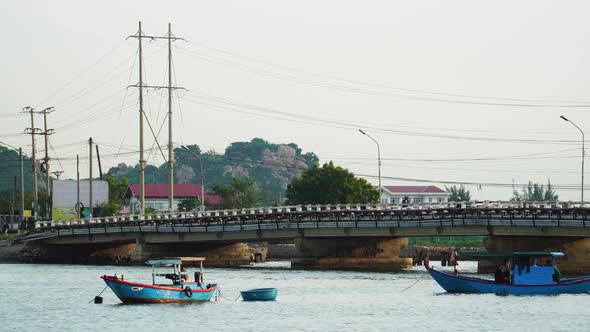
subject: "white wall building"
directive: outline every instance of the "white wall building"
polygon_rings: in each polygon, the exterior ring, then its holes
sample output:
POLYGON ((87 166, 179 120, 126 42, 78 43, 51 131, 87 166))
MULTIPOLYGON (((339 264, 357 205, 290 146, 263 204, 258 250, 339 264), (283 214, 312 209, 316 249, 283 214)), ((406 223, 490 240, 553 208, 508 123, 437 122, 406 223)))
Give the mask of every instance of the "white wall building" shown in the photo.
POLYGON ((381 197, 381 204, 400 204, 403 202, 404 198, 407 199, 407 203, 420 204, 426 204, 447 203, 450 195, 448 192, 435 186, 382 186, 383 191, 381 197))

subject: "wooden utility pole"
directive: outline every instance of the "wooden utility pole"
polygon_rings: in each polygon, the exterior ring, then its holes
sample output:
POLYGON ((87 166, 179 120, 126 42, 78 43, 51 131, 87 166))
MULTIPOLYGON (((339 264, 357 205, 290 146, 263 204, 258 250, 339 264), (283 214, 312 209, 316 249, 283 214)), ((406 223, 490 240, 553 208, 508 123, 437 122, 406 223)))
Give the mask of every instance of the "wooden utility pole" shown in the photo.
POLYGON ((34 221, 38 221, 38 194, 37 171, 36 158, 35 139, 35 135, 41 133, 41 130, 39 128, 35 128, 34 123, 34 108, 28 106, 23 108, 23 112, 30 113, 31 127, 25 129, 25 134, 31 134, 32 144, 32 158, 33 180, 34 191, 33 202, 33 217, 34 221))
POLYGON ((21 186, 20 195, 20 208, 21 226, 24 219, 24 163, 22 151, 22 148, 19 148, 20 162, 20 182, 21 180, 20 188, 21 186))
POLYGON ((92 150, 93 140, 91 136, 89 139, 89 210, 90 216, 94 217, 93 216, 93 184, 92 163, 93 165, 92 150))
POLYGON ((77 168, 77 201, 76 205, 77 215, 77 219, 80 219, 80 214, 82 206, 81 202, 80 201, 80 180, 79 161, 79 155, 76 156, 77 168))
POLYGON ((47 129, 47 113, 53 112, 53 107, 48 107, 50 108, 46 108, 42 111, 44 118, 44 129, 43 136, 44 134, 45 151, 44 166, 45 164, 44 170, 46 177, 46 216, 48 220, 52 220, 52 216, 50 200, 51 198, 50 174, 50 170, 48 152, 48 136, 54 133, 54 129, 47 129))
POLYGON ((102 170, 100 157, 98 144, 97 146, 96 144, 96 152, 98 164, 99 170, 99 178, 102 182, 103 178, 103 175, 102 170))

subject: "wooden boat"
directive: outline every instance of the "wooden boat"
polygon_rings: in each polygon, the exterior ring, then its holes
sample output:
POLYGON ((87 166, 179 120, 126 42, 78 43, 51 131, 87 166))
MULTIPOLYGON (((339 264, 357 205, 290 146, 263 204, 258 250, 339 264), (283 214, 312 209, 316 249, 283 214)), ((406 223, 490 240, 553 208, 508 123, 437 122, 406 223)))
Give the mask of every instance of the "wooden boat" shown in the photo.
POLYGON ((152 266, 152 284, 148 284, 130 281, 126 280, 122 277, 102 275, 101 277, 123 303, 176 303, 209 301, 217 291, 217 284, 204 284, 203 279, 203 261, 206 259, 202 257, 171 257, 148 260, 146 264, 152 266), (194 273, 194 279, 190 281, 188 272, 182 267, 188 263, 200 263, 200 270, 194 273), (160 276, 172 281, 165 283, 156 283, 160 276), (161 268, 173 268, 172 273, 161 273, 161 268))
POLYGON ((242 297, 244 301, 274 301, 278 294, 278 289, 274 288, 260 288, 258 289, 253 289, 240 292, 242 297))
POLYGON ((497 270, 494 280, 482 278, 459 275, 457 269, 452 273, 438 270, 426 265, 427 270, 434 280, 445 290, 452 293, 482 293, 528 295, 546 295, 590 293, 590 276, 562 279, 556 264, 556 259, 565 255, 560 252, 515 252, 511 253, 459 254, 459 256, 468 256, 479 259, 503 259, 508 268, 503 276, 502 270, 497 270))

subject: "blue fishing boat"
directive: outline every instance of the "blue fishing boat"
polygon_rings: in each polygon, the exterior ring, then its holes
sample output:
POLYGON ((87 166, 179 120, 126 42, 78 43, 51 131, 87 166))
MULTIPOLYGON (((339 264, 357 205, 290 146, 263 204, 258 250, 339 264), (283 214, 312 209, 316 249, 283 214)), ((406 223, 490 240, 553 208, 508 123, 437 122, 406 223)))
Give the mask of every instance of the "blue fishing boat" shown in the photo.
POLYGON ((274 301, 278 294, 278 289, 274 288, 260 288, 258 289, 253 289, 240 292, 242 297, 244 301, 274 301))
POLYGON ((148 260, 146 264, 152 266, 152 284, 142 283, 124 280, 123 276, 119 277, 105 275, 101 277, 123 303, 173 303, 196 302, 208 301, 216 294, 217 288, 217 284, 205 284, 203 281, 203 261, 206 259, 202 257, 171 257, 148 260), (184 267, 185 264, 194 264, 199 263, 200 267, 199 271, 194 272, 194 279, 190 280, 189 274, 184 267), (163 268, 169 269, 172 268, 172 273, 161 273, 163 268), (160 282, 161 277, 170 280, 163 283, 160 282))
POLYGON ((502 259, 503 262, 496 271, 494 279, 489 279, 460 275, 456 269, 453 273, 436 270, 427 264, 427 270, 434 280, 445 290, 452 293, 482 293, 524 295, 546 295, 590 293, 590 276, 586 276, 574 278, 562 278, 556 263, 556 259, 565 256, 560 252, 514 252, 512 253, 465 254, 461 255, 479 259, 502 259))

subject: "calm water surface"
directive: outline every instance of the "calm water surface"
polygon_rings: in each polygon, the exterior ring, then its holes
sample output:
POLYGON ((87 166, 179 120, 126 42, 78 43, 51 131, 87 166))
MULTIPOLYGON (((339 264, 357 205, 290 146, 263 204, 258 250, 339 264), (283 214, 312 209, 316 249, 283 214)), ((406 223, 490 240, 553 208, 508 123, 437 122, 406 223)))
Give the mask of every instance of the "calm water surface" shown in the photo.
MULTIPOLYGON (((464 295, 446 294, 419 266, 411 271, 400 273, 338 272, 303 271, 275 268, 205 269, 205 282, 218 282, 223 296, 218 302, 190 304, 161 304, 123 305, 109 289, 103 292, 104 304, 88 303, 106 286, 98 276, 105 274, 124 274, 126 280, 150 281, 151 267, 0 264, 0 331, 194 331, 198 330, 221 331, 494 331, 590 331, 590 295, 528 296, 464 295), (274 286, 280 291, 276 302, 250 302, 234 301, 241 290, 274 286)), ((475 271, 475 265, 462 264, 462 271, 475 271)), ((266 263, 266 267, 286 267, 288 263, 266 263)))

